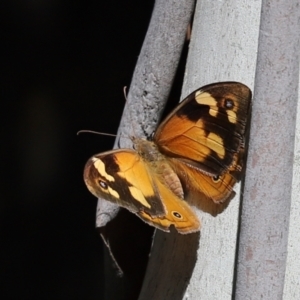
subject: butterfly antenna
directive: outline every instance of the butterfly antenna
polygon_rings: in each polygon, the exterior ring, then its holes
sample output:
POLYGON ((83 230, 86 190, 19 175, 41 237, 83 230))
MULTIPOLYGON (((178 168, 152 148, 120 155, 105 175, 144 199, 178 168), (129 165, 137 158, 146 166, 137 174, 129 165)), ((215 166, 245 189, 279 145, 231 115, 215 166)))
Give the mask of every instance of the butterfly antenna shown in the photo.
MULTIPOLYGON (((82 133, 89 133, 101 135, 108 136, 117 137, 117 135, 116 134, 112 134, 108 133, 100 132, 89 130, 81 130, 77 132, 77 136, 78 135, 82 133)), ((121 137, 130 139, 131 141, 132 139, 133 138, 124 135, 121 135, 121 137)))
POLYGON ((77 136, 78 135, 82 133, 89 133, 101 135, 116 137, 117 136, 116 134, 112 134, 108 133, 100 132, 89 130, 81 130, 77 132, 77 136))

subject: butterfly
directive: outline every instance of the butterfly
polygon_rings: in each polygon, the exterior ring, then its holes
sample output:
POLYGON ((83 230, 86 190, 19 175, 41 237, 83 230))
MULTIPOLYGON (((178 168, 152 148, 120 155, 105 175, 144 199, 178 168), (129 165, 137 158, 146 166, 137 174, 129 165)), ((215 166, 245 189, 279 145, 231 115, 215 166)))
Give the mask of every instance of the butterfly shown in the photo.
POLYGON ((184 234, 199 231, 201 226, 198 218, 192 206, 196 207, 215 216, 224 210, 234 196, 233 185, 241 179, 245 152, 245 138, 250 111, 251 95, 250 89, 242 83, 234 82, 220 82, 204 86, 190 94, 172 111, 158 127, 154 134, 148 140, 135 137, 132 140, 134 149, 121 149, 113 150, 94 155, 87 162, 84 169, 84 181, 90 192, 97 197, 113 202, 127 209, 149 224, 164 231, 169 231, 173 225, 179 233, 184 234))

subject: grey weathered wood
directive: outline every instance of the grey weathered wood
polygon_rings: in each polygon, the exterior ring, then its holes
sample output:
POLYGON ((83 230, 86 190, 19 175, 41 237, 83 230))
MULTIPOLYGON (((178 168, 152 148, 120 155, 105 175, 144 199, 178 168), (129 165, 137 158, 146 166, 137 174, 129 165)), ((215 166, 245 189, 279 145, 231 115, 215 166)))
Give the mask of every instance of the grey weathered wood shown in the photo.
MULTIPOLYGON (((299 220, 300 214, 300 99, 300 91, 298 87, 298 102, 297 109, 296 130, 295 147, 294 151, 293 170, 292 195, 291 202, 291 207, 289 227, 288 247, 286 268, 285 275, 285 281, 283 299, 285 300, 296 299, 300 299, 300 286, 299 284, 300 276, 300 224, 299 220)), ((299 84, 300 87, 300 81, 299 84)))
POLYGON ((120 142, 120 147, 132 147, 132 142, 127 138, 131 136, 149 137, 155 130, 159 121, 169 95, 177 68, 184 43, 188 27, 195 4, 194 0, 183 1, 177 0, 156 0, 152 17, 137 63, 129 91, 126 106, 122 118, 119 130, 120 142))
MULTIPOLYGON (((286 266, 287 247, 291 197, 296 112, 298 95, 299 55, 299 27, 300 15, 299 0, 278 0, 276 1, 263 1, 258 53, 258 57, 250 139, 249 156, 245 184, 244 199, 241 222, 240 245, 238 255, 236 299, 282 299, 286 266)), ((300 277, 298 277, 298 290, 300 277)), ((289 299, 300 299, 298 298, 285 298, 289 299)))
MULTIPOLYGON (((119 128, 117 141, 115 147, 127 148, 133 146, 129 137, 134 136, 142 137, 149 136, 155 129, 159 120, 168 97, 175 75, 186 36, 187 30, 195 4, 195 0, 156 0, 148 31, 143 44, 133 76, 120 126, 119 128)), ((106 299, 122 299, 126 298, 126 293, 129 288, 126 280, 132 280, 124 275, 124 280, 119 280, 115 278, 115 271, 111 269, 111 261, 109 257, 106 257, 106 268, 105 295, 106 299)), ((111 220, 119 208, 111 204, 107 205, 107 200, 98 199, 98 208, 102 208, 97 211, 97 227, 101 227, 111 220)))
MULTIPOLYGON (((134 136, 143 138, 151 135, 156 127, 168 98, 175 75, 186 36, 187 30, 195 4, 195 0, 156 0, 153 12, 147 33, 134 72, 120 126, 118 132, 118 138, 116 139, 115 148, 131 148, 132 144, 130 137, 134 136)), ((102 207, 101 213, 97 213, 96 227, 105 226, 107 222, 113 219, 119 207, 113 204, 107 204, 105 200, 99 198, 99 202, 105 203, 98 203, 98 207, 102 207)))
MULTIPOLYGON (((139 299, 220 299, 224 300, 232 298, 232 284, 234 276, 234 268, 239 208, 239 201, 237 195, 224 213, 215 218, 200 212, 198 214, 202 222, 201 238, 198 243, 199 235, 190 234, 183 237, 177 234, 168 234, 157 231, 142 292, 139 299), (195 261, 195 256, 198 260, 194 266, 190 263, 195 261), (147 298, 147 294, 152 296, 147 298)), ((260 1, 252 1, 250 6, 248 1, 210 1, 198 1, 193 25, 190 49, 186 70, 185 82, 182 94, 182 98, 200 86, 217 81, 240 81, 253 88, 256 63, 256 58, 260 12, 260 1)))

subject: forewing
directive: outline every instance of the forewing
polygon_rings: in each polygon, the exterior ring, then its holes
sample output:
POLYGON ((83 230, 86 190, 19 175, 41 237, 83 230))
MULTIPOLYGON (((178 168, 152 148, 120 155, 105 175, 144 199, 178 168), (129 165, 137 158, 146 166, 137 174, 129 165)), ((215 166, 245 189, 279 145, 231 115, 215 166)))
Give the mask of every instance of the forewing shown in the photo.
POLYGON ((92 157, 86 164, 84 172, 84 180, 89 190, 97 197, 106 199, 128 209, 132 212, 136 213, 140 211, 144 211, 151 216, 161 216, 165 214, 165 208, 155 189, 151 176, 143 160, 139 157, 137 153, 129 149, 122 149, 101 153, 92 157))
POLYGON ((158 146, 161 152, 170 157, 174 158, 199 170, 204 173, 212 175, 218 175, 223 173, 232 165, 235 153, 239 152, 244 143, 245 129, 250 108, 251 92, 248 87, 240 83, 234 82, 222 82, 205 86, 189 95, 164 121, 159 127, 154 136, 154 140, 158 146))

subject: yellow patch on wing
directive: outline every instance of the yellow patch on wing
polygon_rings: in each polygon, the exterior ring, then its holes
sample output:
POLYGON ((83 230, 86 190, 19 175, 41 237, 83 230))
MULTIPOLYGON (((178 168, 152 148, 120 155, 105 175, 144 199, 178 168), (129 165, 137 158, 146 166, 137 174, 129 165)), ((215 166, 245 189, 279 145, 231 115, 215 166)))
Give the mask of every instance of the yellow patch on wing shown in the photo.
POLYGON ((129 187, 130 192, 133 198, 139 202, 146 207, 151 208, 151 205, 148 203, 143 194, 140 190, 133 186, 129 187))
POLYGON ((96 158, 92 158, 93 162, 94 162, 94 166, 97 170, 101 176, 108 180, 108 181, 113 182, 115 181, 114 177, 108 174, 105 169, 105 165, 102 161, 101 159, 96 158))
POLYGON ((217 106, 217 102, 215 98, 210 95, 212 94, 205 92, 201 92, 201 90, 197 92, 196 92, 195 96, 196 102, 203 105, 216 106, 217 106))
POLYGON ((218 156, 222 159, 225 157, 225 150, 223 142, 223 139, 218 135, 212 132, 211 131, 207 137, 207 140, 206 145, 211 149, 216 152, 218 156))
POLYGON ((120 199, 120 197, 117 191, 116 191, 110 187, 108 187, 108 193, 114 197, 118 199, 120 199))
POLYGON ((120 170, 117 174, 122 178, 123 178, 130 184, 129 189, 132 196, 135 200, 139 202, 147 208, 151 208, 151 206, 146 199, 149 195, 149 197, 156 195, 153 189, 151 178, 148 169, 145 168, 145 163, 136 155, 129 154, 125 152, 123 153, 118 153, 117 159, 120 170))
POLYGON ((214 117, 216 117, 218 113, 218 110, 217 110, 210 108, 209 110, 209 114, 214 117))
POLYGON ((216 117, 218 113, 218 110, 212 107, 217 107, 217 101, 213 96, 212 98, 211 94, 206 92, 204 93, 200 91, 197 91, 195 95, 196 102, 203 105, 207 105, 210 106, 209 113, 211 116, 216 117))
POLYGON ((229 122, 235 124, 237 121, 237 116, 235 111, 231 110, 226 110, 226 111, 228 118, 229 122))

